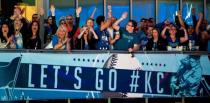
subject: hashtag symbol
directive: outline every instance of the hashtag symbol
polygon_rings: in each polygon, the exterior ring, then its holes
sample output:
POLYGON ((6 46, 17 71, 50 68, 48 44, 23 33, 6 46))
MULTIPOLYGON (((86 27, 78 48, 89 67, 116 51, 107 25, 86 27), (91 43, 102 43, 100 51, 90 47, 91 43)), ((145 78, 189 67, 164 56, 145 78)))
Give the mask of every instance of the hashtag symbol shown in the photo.
POLYGON ((138 70, 137 71, 133 71, 133 74, 131 76, 132 81, 130 85, 130 92, 136 92, 138 87, 139 71, 138 70))

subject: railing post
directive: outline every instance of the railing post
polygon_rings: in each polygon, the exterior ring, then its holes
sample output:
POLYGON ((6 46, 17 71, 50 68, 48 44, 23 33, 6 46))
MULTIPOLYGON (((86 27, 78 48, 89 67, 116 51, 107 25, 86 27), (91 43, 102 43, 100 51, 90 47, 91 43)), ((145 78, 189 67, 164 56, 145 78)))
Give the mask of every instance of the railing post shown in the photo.
POLYGON ((29 100, 26 100, 26 103, 29 103, 29 100))
POLYGON ((185 103, 185 99, 186 98, 182 97, 182 103, 185 103))
POLYGON ((146 96, 145 101, 145 103, 148 103, 148 98, 146 96))
POLYGON ((71 103, 71 101, 72 100, 68 99, 68 103, 71 103))
POLYGON ((111 98, 109 96, 108 101, 108 103, 111 103, 111 98))

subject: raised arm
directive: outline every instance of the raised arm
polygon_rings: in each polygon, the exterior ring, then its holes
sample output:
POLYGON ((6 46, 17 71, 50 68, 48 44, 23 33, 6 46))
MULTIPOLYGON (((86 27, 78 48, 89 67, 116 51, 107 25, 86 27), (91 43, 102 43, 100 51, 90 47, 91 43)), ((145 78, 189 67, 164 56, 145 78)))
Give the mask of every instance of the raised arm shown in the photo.
POLYGON ((188 40, 188 36, 187 31, 184 27, 180 27, 182 28, 180 29, 184 31, 184 37, 182 37, 180 38, 180 42, 183 43, 187 41, 188 40))
POLYGON ((80 39, 87 29, 87 27, 83 27, 81 30, 81 31, 77 38, 80 39))
POLYGON ((97 8, 95 7, 90 17, 90 18, 94 19, 95 11, 96 13, 97 8))
POLYGON ((80 19, 80 14, 82 10, 82 7, 78 7, 76 10, 76 25, 75 25, 77 29, 79 27, 80 19))
POLYGON ((43 48, 44 44, 44 15, 45 13, 43 8, 40 8, 40 14, 39 23, 40 27, 39 34, 41 41, 41 48, 43 48))
POLYGON ((120 26, 119 27, 119 23, 125 19, 126 17, 127 19, 128 13, 126 12, 124 12, 121 17, 121 18, 116 21, 113 25, 113 27, 115 30, 119 30, 120 26))
POLYGON ((165 36, 166 30, 169 30, 170 28, 171 27, 167 26, 162 30, 161 35, 161 37, 164 39, 166 39, 166 34, 165 36))
POLYGON ((193 27, 196 28, 197 22, 196 16, 196 12, 195 8, 192 8, 192 17, 193 23, 193 27))
MULTIPOLYGON (((108 20, 103 23, 105 24, 102 24, 100 30, 102 31, 110 26, 111 22, 111 18, 112 17, 108 16, 108 20)), ((108 15, 110 15, 112 11, 111 12, 110 7, 112 6, 108 5, 108 15)))
POLYGON ((178 11, 178 14, 177 14, 179 22, 181 26, 181 27, 185 28, 185 26, 184 22, 182 18, 182 15, 180 11, 178 11))
POLYGON ((199 33, 199 29, 203 19, 203 13, 200 13, 199 15, 199 19, 197 25, 196 26, 196 30, 195 28, 196 31, 197 36, 199 33))
POLYGON ((50 6, 51 16, 55 16, 55 6, 53 4, 50 6))
POLYGON ((93 37, 98 40, 98 37, 93 28, 91 26, 90 31, 91 32, 93 33, 93 37))

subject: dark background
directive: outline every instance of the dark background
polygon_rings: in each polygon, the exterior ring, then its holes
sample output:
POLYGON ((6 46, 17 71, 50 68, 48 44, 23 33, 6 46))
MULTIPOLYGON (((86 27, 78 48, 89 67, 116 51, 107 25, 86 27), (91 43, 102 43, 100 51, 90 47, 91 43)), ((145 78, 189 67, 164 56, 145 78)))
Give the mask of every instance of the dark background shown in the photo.
POLYGON ((18 3, 22 3, 22 0, 1 0, 1 4, 2 12, 1 10, 0 15, 4 15, 6 17, 10 17, 13 13, 14 5, 17 5, 18 3))

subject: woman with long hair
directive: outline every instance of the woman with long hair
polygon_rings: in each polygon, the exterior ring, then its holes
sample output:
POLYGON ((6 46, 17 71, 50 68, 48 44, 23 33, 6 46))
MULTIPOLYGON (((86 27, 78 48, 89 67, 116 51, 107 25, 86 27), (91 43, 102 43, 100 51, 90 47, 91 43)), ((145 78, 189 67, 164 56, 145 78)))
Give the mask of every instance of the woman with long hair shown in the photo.
POLYGON ((149 50, 157 51, 161 50, 165 50, 164 47, 166 47, 162 44, 165 44, 161 41, 160 36, 159 30, 157 28, 153 28, 155 29, 152 29, 152 34, 151 32, 152 36, 152 39, 149 39, 146 47, 148 51, 149 50))
POLYGON ((169 25, 171 26, 166 26, 163 30, 161 34, 162 38, 167 40, 168 46, 172 47, 173 48, 177 48, 175 47, 180 46, 180 43, 183 43, 187 41, 188 40, 188 36, 187 31, 184 27, 182 27, 179 29, 184 31, 184 37, 178 37, 177 34, 177 28, 173 25, 169 25), (166 35, 166 31, 168 30, 169 31, 169 35, 166 35))
POLYGON ((29 38, 26 40, 28 41, 27 45, 27 49, 41 49, 41 40, 39 36, 39 28, 40 30, 39 23, 36 21, 32 21, 32 22, 29 27, 29 38))
POLYGON ((88 50, 95 50, 96 48, 96 43, 98 39, 98 37, 93 28, 94 26, 94 20, 91 18, 89 18, 86 23, 86 27, 85 25, 81 30, 81 32, 78 36, 78 42, 77 47, 78 45, 81 49, 85 50, 83 49, 88 50))
POLYGON ((10 44, 9 46, 10 42, 9 39, 11 35, 9 25, 8 23, 4 22, 2 25, 0 31, 1 29, 0 36, 0 48, 10 48, 10 44))
POLYGON ((55 35, 53 36, 52 41, 53 49, 56 50, 63 50, 68 49, 68 45, 69 47, 68 43, 70 43, 66 41, 68 41, 67 35, 68 37, 68 33, 66 27, 63 25, 59 26, 59 27, 55 35))

